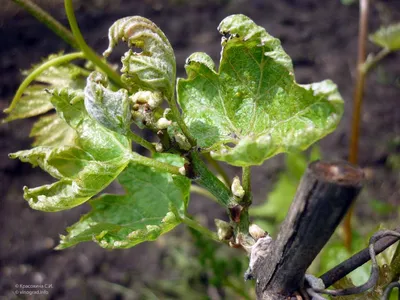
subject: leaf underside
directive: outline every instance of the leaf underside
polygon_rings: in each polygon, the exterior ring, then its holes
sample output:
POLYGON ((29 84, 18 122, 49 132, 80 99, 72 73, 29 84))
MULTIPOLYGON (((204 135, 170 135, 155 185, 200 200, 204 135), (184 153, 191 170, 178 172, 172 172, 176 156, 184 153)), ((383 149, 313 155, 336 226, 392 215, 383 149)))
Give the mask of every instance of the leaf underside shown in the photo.
MULTIPOLYGON (((126 195, 114 195, 106 194, 89 202, 92 208, 90 212, 82 217, 77 223, 68 228, 68 236, 62 236, 60 244, 56 249, 63 249, 85 241, 95 241, 103 248, 128 248, 142 242, 154 240, 159 236, 171 230, 180 223, 180 217, 175 215, 177 213, 181 215, 186 209, 189 197, 190 180, 180 176, 174 176, 168 173, 157 172, 150 167, 138 165, 132 163, 119 175, 118 180, 125 190, 126 195)), ((183 159, 176 155, 162 154, 155 158, 179 166, 183 166, 183 159)))
POLYGON ((122 57, 122 62, 123 66, 121 70, 122 74, 121 79, 134 91, 141 89, 162 92, 167 99, 171 99, 175 88, 176 66, 175 58, 173 50, 165 34, 151 21, 145 18, 138 16, 126 17, 118 20, 109 28, 109 48, 102 54, 106 57, 109 56, 117 43, 122 40, 126 42, 129 47, 141 48, 141 52, 136 52, 131 49, 122 57))
POLYGON ((185 66, 188 78, 178 80, 178 100, 190 131, 197 140, 198 145, 211 153, 214 158, 238 166, 260 165, 266 159, 278 153, 304 149, 336 128, 343 111, 343 102, 335 84, 328 80, 308 85, 300 85, 295 82, 291 60, 282 48, 278 39, 272 37, 262 28, 253 23, 248 17, 241 15, 233 15, 223 20, 219 27, 220 33, 224 35, 222 45, 222 53, 218 73, 215 69, 211 58, 206 53, 196 53, 189 57, 185 66))
POLYGON ((75 133, 77 137, 73 146, 57 146, 47 147, 43 146, 11 154, 11 158, 18 158, 22 161, 30 163, 35 166, 39 166, 51 175, 60 180, 52 184, 34 188, 24 188, 24 197, 29 203, 32 208, 45 211, 57 211, 71 208, 83 203, 98 193, 111 183, 125 168, 129 163, 131 151, 130 141, 126 137, 110 131, 99 124, 88 116, 84 107, 82 93, 75 91, 65 89, 53 91, 51 100, 56 109, 59 116, 75 133))

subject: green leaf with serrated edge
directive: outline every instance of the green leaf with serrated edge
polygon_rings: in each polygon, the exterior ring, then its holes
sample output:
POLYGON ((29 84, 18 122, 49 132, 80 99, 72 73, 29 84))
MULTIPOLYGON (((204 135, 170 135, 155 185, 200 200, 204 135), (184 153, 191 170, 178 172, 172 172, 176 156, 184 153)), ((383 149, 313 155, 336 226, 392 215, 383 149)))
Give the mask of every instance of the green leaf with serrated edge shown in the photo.
POLYGON ((30 133, 30 137, 34 138, 33 146, 56 146, 73 145, 76 137, 75 131, 70 127, 68 125, 63 119, 59 118, 57 114, 52 114, 50 115, 41 117, 38 121, 35 122, 30 133))
POLYGON ((163 92, 168 99, 172 98, 175 89, 176 67, 174 52, 165 34, 152 22, 145 18, 136 16, 119 19, 109 28, 109 47, 103 54, 106 58, 111 52, 115 45, 121 40, 126 42, 129 47, 136 47, 143 50, 139 53, 131 50, 127 51, 122 59, 123 66, 121 70, 123 74, 121 78, 128 86, 134 90, 143 89, 163 92))
MULTIPOLYGON (((103 248, 128 248, 145 241, 155 240, 159 236, 171 230, 180 223, 180 218, 173 213, 183 214, 187 207, 189 198, 190 180, 182 176, 177 176, 166 173, 160 173, 149 167, 130 163, 126 169, 119 175, 118 180, 125 190, 125 195, 114 195, 106 194, 90 201, 92 210, 81 218, 77 223, 68 228, 68 236, 61 236, 61 241, 57 249, 64 249, 81 242, 94 240, 103 248)), ((155 159, 181 167, 183 163, 183 159, 179 155, 165 154, 156 154, 155 159)))
POLYGON ((130 130, 130 125, 131 115, 127 91, 125 89, 121 89, 115 92, 108 89, 106 85, 107 83, 107 79, 101 72, 92 72, 87 79, 87 84, 84 91, 85 95, 85 107, 89 115, 94 119, 107 128, 121 134, 126 135, 130 130))
POLYGON ((335 85, 329 80, 308 85, 299 85, 295 82, 290 58, 283 50, 278 39, 273 38, 262 28, 253 23, 248 17, 241 15, 234 15, 222 20, 218 30, 224 35, 222 43, 222 55, 218 72, 214 68, 208 55, 198 53, 188 58, 185 68, 189 78, 178 80, 178 100, 184 114, 184 119, 199 146, 210 151, 214 158, 238 166, 260 165, 266 159, 278 153, 304 149, 336 128, 343 111, 343 102, 335 85))
POLYGON ((50 101, 51 95, 50 95, 44 91, 48 86, 40 84, 36 84, 28 87, 25 91, 23 95, 20 99, 16 107, 10 111, 8 115, 4 120, 4 122, 8 122, 14 120, 27 118, 45 113, 53 109, 54 108, 50 101))
MULTIPOLYGON (((29 86, 25 89, 24 93, 18 102, 14 103, 4 111, 9 115, 3 120, 6 122, 18 119, 21 119, 39 115, 47 112, 54 108, 50 101, 51 95, 44 90, 62 87, 68 87, 76 89, 83 88, 85 84, 84 76, 82 73, 82 69, 72 64, 64 64, 66 65, 53 66, 42 72, 39 76, 34 79, 36 83, 29 86)), ((62 54, 55 54, 51 55, 41 63, 43 63, 62 55, 62 54)), ((38 66, 34 65, 31 70, 22 72, 27 75, 38 66)))
POLYGON ((65 120, 71 128, 75 130, 77 137, 75 141, 75 146, 49 147, 39 147, 29 150, 17 152, 9 155, 13 158, 18 158, 25 162, 29 162, 35 166, 38 165, 60 181, 51 184, 35 188, 24 188, 24 197, 29 203, 32 208, 45 211, 57 211, 71 208, 86 201, 109 185, 129 163, 131 151, 130 141, 125 137, 105 128, 89 117, 84 107, 82 93, 66 89, 53 91, 51 100, 61 118, 65 120))
POLYGON ((392 51, 399 50, 400 50, 400 23, 396 23, 398 24, 393 24, 388 26, 382 27, 377 31, 369 36, 370 40, 374 43, 384 48, 386 48, 392 51))

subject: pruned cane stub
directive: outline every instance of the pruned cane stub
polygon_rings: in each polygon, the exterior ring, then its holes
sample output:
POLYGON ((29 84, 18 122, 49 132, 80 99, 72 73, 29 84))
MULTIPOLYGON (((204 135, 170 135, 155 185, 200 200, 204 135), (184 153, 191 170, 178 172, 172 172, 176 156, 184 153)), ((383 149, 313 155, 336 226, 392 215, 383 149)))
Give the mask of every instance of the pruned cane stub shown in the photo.
POLYGON ((358 167, 345 162, 330 162, 316 161, 309 165, 302 179, 292 204, 276 239, 262 245, 268 250, 262 250, 269 255, 262 255, 252 266, 252 274, 257 280, 257 293, 258 299, 281 299, 275 295, 282 295, 283 298, 291 295, 302 288, 306 270, 329 239, 344 216, 361 189, 364 178, 363 171, 358 167))

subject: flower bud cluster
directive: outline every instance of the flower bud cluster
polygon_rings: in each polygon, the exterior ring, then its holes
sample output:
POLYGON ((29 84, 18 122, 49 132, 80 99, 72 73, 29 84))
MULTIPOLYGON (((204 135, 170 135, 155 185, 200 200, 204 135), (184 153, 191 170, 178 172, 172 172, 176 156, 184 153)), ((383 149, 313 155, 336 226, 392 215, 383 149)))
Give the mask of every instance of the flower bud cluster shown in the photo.
POLYGON ((163 96, 160 92, 144 91, 139 91, 129 97, 132 103, 132 116, 133 120, 141 129, 146 127, 152 130, 156 131, 165 129, 173 123, 166 118, 167 110, 162 115, 162 110, 160 106, 163 100, 163 96))

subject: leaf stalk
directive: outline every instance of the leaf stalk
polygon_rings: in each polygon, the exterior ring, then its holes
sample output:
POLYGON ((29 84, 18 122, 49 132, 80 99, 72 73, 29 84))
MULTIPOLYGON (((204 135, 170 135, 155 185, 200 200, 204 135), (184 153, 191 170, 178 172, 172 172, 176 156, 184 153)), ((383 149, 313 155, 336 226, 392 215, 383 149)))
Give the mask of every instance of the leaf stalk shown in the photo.
POLYGON ((150 151, 152 153, 156 152, 155 148, 153 144, 132 132, 130 132, 128 136, 128 137, 136 143, 150 151))
POLYGON ((186 216, 182 216, 184 217, 181 217, 181 221, 188 226, 193 229, 201 233, 202 235, 207 237, 215 241, 220 242, 221 242, 218 238, 217 234, 211 231, 207 228, 203 226, 194 220, 186 216))
POLYGON ((131 155, 131 161, 132 161, 145 166, 152 167, 157 170, 161 172, 165 172, 170 173, 174 175, 177 175, 182 176, 182 175, 179 170, 179 167, 174 166, 167 163, 161 162, 154 159, 143 156, 138 154, 139 153, 132 152, 131 155))
POLYGON ((229 177, 225 170, 222 167, 215 159, 213 159, 209 153, 204 153, 204 156, 209 164, 215 169, 222 178, 225 183, 228 187, 231 186, 231 182, 229 177))
POLYGON ((384 48, 376 54, 371 57, 368 57, 361 67, 363 72, 367 75, 367 73, 371 70, 383 59, 389 54, 391 53, 391 50, 387 48, 384 48))
POLYGON ((207 190, 197 185, 191 185, 190 190, 192 193, 196 193, 197 194, 205 197, 209 199, 213 200, 213 201, 218 203, 218 200, 207 190))

